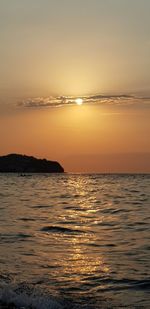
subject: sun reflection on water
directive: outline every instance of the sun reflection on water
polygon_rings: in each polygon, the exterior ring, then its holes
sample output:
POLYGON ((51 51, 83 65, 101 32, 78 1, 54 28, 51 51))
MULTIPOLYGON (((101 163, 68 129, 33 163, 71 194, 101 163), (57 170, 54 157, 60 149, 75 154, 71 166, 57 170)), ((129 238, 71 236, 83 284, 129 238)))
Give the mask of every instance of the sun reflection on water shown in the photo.
MULTIPOLYGON (((67 193, 73 194, 75 198, 74 204, 70 205, 67 211, 67 218, 63 214, 61 218, 65 224, 67 220, 67 227, 72 227, 73 224, 74 231, 80 231, 72 235, 65 234, 63 240, 67 249, 67 256, 64 254, 61 255, 62 271, 62 276, 67 280, 73 284, 75 283, 80 285, 83 281, 88 284, 89 278, 95 276, 101 278, 108 276, 110 272, 110 270, 103 252, 97 247, 91 245, 97 242, 96 236, 93 232, 91 228, 92 224, 95 225, 99 223, 102 219, 102 217, 98 222, 96 214, 98 210, 95 206, 95 203, 97 199, 96 192, 89 195, 89 189, 91 190, 88 178, 78 177, 77 179, 75 178, 68 179, 67 187, 68 191, 67 193), (72 223, 69 225, 69 221, 72 223)), ((56 235, 58 243, 60 240, 60 236, 56 235)))
POLYGON ((89 245, 89 240, 87 236, 86 239, 82 239, 82 244, 79 239, 74 237, 72 240, 72 250, 70 253, 70 255, 67 260, 66 268, 65 272, 69 273, 68 272, 68 269, 71 275, 73 275, 73 280, 75 280, 79 282, 85 280, 90 276, 99 274, 99 276, 103 276, 104 273, 109 273, 109 269, 104 260, 104 258, 102 255, 95 252, 91 252, 93 251, 85 249, 85 245, 84 248, 82 245, 83 243, 89 245))

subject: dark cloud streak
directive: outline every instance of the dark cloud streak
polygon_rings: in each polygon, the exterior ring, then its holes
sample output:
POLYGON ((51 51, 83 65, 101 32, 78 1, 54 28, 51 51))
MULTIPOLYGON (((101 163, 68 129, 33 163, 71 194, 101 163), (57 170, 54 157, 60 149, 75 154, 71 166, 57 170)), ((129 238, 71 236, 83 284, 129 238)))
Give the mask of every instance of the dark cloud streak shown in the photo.
MULTIPOLYGON (((96 94, 98 95, 80 96, 81 99, 83 99, 83 103, 89 105, 121 105, 119 106, 134 105, 139 106, 139 105, 143 106, 150 107, 150 98, 148 97, 138 97, 140 96, 122 94, 116 95, 102 95, 96 94)), ((75 105, 77 97, 73 96, 61 96, 55 97, 49 96, 51 97, 43 97, 29 98, 22 101, 18 103, 19 108, 20 107, 27 108, 54 108, 68 106, 75 105)))

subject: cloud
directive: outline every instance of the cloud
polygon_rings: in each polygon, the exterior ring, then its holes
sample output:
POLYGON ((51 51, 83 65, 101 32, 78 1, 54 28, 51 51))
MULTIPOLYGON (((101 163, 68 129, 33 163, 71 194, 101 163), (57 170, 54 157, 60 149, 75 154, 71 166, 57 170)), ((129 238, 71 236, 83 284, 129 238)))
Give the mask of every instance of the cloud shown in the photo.
MULTIPOLYGON (((141 97, 139 96, 122 94, 118 95, 105 95, 95 94, 97 95, 81 96, 79 97, 83 99, 83 103, 87 105, 118 105, 122 106, 133 105, 145 107, 150 107, 150 97, 141 97)), ((61 96, 55 97, 49 96, 51 97, 42 97, 28 98, 18 103, 19 108, 20 107, 29 108, 52 108, 75 105, 77 97, 73 96, 61 96)))

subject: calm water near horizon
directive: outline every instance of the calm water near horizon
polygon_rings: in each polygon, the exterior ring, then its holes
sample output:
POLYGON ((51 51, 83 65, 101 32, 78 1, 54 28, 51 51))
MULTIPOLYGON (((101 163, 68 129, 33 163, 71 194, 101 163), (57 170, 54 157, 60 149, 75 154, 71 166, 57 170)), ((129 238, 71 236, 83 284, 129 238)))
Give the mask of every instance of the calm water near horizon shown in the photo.
POLYGON ((27 308, 32 307, 37 309, 58 308, 84 308, 88 309, 109 308, 150 308, 150 181, 150 175, 126 175, 76 174, 27 175, 23 177, 15 174, 0 174, 0 303, 14 303, 17 308, 23 307, 27 308))

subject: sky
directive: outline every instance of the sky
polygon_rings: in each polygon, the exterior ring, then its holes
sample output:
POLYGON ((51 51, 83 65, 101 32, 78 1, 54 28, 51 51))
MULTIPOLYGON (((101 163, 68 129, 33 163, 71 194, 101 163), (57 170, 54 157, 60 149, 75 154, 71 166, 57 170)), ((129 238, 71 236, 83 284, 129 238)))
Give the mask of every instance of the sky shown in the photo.
POLYGON ((66 171, 77 172, 150 172, 150 123, 150 19, 150 0, 32 0, 0 0, 0 155, 17 152, 58 161, 64 166, 66 171), (76 98, 81 98, 84 103, 80 106, 76 104, 76 98))

